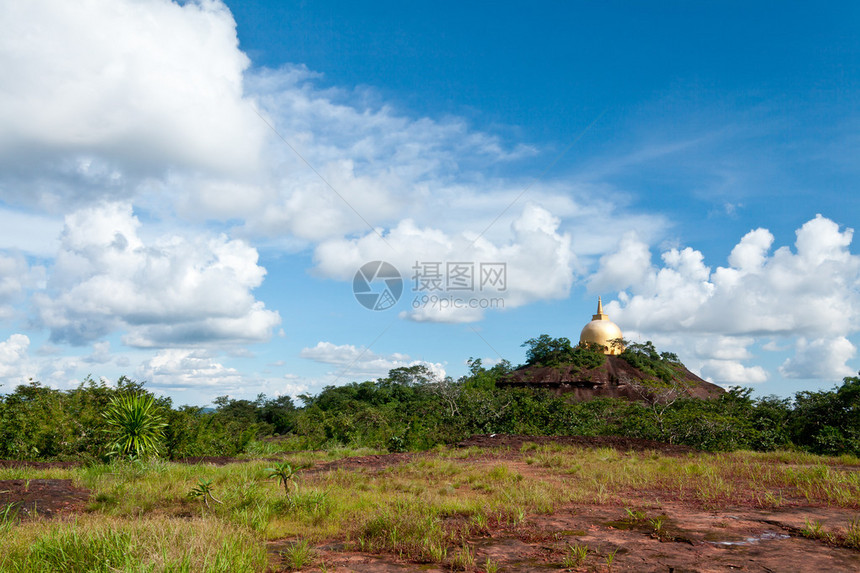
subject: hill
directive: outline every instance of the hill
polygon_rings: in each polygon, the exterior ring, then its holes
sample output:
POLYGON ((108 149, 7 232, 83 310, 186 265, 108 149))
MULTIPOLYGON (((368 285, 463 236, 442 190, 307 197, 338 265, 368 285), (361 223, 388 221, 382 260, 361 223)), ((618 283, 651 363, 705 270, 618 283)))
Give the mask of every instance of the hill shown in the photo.
POLYGON ((679 363, 674 369, 674 376, 669 380, 663 380, 633 365, 621 356, 606 356, 602 364, 592 368, 586 368, 570 363, 552 366, 540 365, 523 365, 496 383, 503 387, 526 387, 547 389, 560 394, 570 394, 573 399, 581 401, 599 397, 621 398, 633 400, 667 398, 666 394, 695 398, 708 399, 716 397, 726 392, 720 387, 704 380, 679 363))

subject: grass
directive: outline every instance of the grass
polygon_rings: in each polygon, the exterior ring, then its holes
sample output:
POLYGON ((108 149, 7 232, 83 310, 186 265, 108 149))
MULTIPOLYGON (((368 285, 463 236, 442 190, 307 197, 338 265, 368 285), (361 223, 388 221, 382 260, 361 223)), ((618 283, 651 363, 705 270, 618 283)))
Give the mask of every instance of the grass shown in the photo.
POLYGON ((848 547, 860 550, 860 516, 850 521, 846 529, 844 536, 844 545, 848 547))
POLYGON ((297 571, 312 563, 315 558, 315 552, 306 539, 292 543, 286 550, 280 553, 286 565, 292 570, 297 571))
POLYGON ((811 521, 807 519, 803 528, 799 532, 805 537, 818 540, 831 545, 860 550, 860 515, 849 521, 847 526, 844 530, 838 529, 829 531, 824 529, 822 523, 818 520, 811 521))
MULTIPOLYGON (((266 470, 273 462, 255 459, 225 466, 189 465, 157 461, 113 463, 86 467, 37 470, 22 468, 0 470, 0 479, 67 479, 94 492, 87 512, 75 518, 18 522, 13 507, 0 507, 0 572, 69 571, 265 571, 267 539, 300 539, 281 554, 283 561, 298 570, 313 561, 313 545, 337 538, 356 550, 397 555, 414 561, 443 563, 455 569, 472 570, 483 565, 467 540, 500 528, 519 528, 533 514, 550 513, 569 502, 639 506, 644 491, 652 502, 680 500, 709 509, 735 504, 769 508, 792 503, 810 503, 860 509, 860 472, 850 470, 860 464, 854 457, 826 458, 796 452, 703 454, 669 457, 650 452, 621 452, 608 448, 588 449, 574 446, 525 444, 520 451, 442 448, 381 470, 339 469, 296 473, 289 497, 266 470), (199 490, 202 482, 222 503, 205 504, 206 497, 189 498, 189 492, 199 490), (507 461, 513 456, 530 465, 516 467, 507 461), (480 455, 480 463, 468 457, 480 455)), ((259 452, 295 467, 321 464, 371 451, 340 449, 327 452, 285 452, 270 444, 256 447, 259 452)), ((824 532, 819 524, 807 524, 809 536, 822 539, 830 536, 843 546, 860 549, 860 518, 842 529, 824 532)), ((666 529, 662 517, 648 517, 644 511, 629 509, 628 520, 646 524, 658 535, 666 529)), ((588 556, 588 546, 575 545, 565 556, 565 567, 588 556)))
POLYGON ((584 544, 576 544, 574 545, 568 544, 562 563, 566 569, 571 569, 576 568, 584 564, 590 550, 588 546, 584 544))
POLYGON ((14 535, 7 535, 0 539, 0 572, 55 572, 60 573, 129 571, 134 572, 153 571, 250 572, 264 570, 266 563, 265 549, 251 533, 216 519, 207 518, 187 520, 176 520, 163 517, 151 517, 134 520, 123 520, 102 515, 86 515, 74 520, 51 522, 41 521, 25 522, 15 526, 14 535))

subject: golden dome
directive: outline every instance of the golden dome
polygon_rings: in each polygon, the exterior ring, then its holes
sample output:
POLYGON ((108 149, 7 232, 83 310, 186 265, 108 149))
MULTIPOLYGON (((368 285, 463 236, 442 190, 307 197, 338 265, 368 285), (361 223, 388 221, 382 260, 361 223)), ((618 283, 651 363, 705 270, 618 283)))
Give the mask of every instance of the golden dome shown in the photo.
POLYGON ((619 340, 623 338, 620 328, 603 313, 602 302, 599 296, 597 314, 593 315, 593 318, 583 329, 580 336, 580 344, 598 344, 605 347, 604 354, 616 355, 620 354, 624 349, 623 345, 617 343, 613 344, 613 340, 619 340))

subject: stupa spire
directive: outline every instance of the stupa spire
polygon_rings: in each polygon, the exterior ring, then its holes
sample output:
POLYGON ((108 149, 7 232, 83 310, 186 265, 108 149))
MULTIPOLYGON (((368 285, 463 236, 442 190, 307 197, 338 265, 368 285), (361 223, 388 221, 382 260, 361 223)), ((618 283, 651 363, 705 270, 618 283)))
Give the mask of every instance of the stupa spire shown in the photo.
POLYGON ((598 300, 597 314, 593 315, 593 320, 609 320, 608 315, 604 314, 603 310, 601 297, 599 295, 598 300))

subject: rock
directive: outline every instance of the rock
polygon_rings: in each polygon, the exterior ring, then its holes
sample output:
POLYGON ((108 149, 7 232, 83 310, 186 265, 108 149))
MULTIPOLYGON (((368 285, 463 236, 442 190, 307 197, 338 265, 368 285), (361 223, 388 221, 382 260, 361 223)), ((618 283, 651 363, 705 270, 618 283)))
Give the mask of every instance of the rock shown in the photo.
POLYGON ((676 379, 665 387, 655 388, 649 382, 652 377, 634 367, 621 357, 608 355, 603 364, 593 369, 581 370, 572 365, 546 366, 524 366, 512 372, 496 384, 500 386, 515 387, 545 388, 560 394, 569 395, 574 401, 584 401, 599 397, 623 398, 633 400, 655 400, 662 401, 679 395, 696 398, 707 399, 714 398, 725 392, 721 387, 706 381, 695 375, 682 365, 678 365, 676 379))

